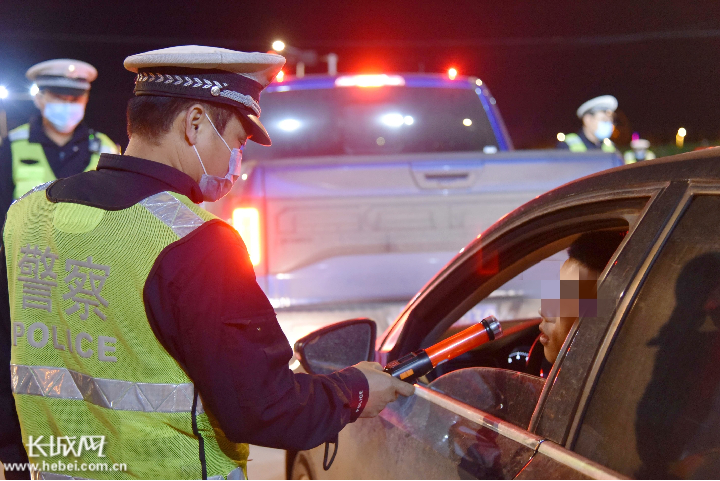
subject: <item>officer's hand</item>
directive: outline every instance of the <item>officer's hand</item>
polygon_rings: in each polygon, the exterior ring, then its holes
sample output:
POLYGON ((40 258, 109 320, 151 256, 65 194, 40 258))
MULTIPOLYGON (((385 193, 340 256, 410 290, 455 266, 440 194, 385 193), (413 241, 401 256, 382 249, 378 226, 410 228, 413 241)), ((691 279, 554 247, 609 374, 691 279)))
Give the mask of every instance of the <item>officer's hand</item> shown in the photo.
POLYGON ((413 385, 399 380, 382 371, 383 367, 378 363, 364 361, 353 366, 358 369, 364 374, 368 381, 369 387, 369 396, 365 407, 360 416, 366 418, 377 416, 384 408, 387 404, 396 400, 398 395, 409 396, 413 394, 415 389, 413 385))

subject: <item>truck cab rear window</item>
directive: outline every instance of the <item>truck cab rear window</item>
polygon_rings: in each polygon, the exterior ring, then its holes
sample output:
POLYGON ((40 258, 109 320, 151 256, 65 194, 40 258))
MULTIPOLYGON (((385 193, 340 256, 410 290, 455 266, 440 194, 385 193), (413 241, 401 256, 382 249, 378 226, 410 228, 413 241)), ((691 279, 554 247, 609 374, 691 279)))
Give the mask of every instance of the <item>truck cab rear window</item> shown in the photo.
POLYGON ((245 159, 252 160, 323 156, 414 153, 428 152, 496 151, 497 141, 478 95, 470 89, 387 87, 377 88, 342 88, 270 92, 262 96, 262 120, 272 139, 272 148, 264 148, 249 142, 245 152, 245 159))

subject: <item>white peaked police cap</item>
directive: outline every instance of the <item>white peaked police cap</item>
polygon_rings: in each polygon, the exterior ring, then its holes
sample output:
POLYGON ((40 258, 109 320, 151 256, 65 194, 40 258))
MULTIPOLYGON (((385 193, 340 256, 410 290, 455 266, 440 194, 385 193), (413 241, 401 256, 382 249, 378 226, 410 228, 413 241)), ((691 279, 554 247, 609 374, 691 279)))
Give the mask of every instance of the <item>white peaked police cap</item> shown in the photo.
POLYGON ((600 111, 610 111, 614 112, 618 106, 618 101, 613 95, 603 95, 587 101, 580 106, 577 110, 577 116, 580 120, 586 113, 594 113, 600 111))
POLYGON ((135 96, 148 95, 178 97, 218 103, 235 107, 248 122, 250 139, 262 145, 271 145, 270 137, 259 119, 261 111, 259 103, 261 91, 273 81, 285 63, 285 58, 280 55, 256 52, 243 52, 214 47, 189 45, 173 47, 137 54, 126 58, 124 64, 126 69, 137 74, 135 81, 135 96))
POLYGON ((636 139, 631 141, 631 148, 635 150, 642 150, 647 149, 650 147, 650 143, 648 140, 644 139, 636 139))
POLYGON ((89 90, 92 82, 97 78, 97 69, 88 63, 82 61, 71 59, 54 59, 42 62, 30 67, 26 73, 26 77, 37 85, 41 90, 47 88, 58 91, 62 93, 81 94, 89 90))

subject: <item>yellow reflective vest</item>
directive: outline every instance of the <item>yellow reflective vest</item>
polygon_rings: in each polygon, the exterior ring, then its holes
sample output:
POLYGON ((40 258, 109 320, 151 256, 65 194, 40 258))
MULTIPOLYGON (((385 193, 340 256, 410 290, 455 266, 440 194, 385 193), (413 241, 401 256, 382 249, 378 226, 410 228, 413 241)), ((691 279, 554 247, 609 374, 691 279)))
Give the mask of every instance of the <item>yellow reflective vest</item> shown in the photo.
MULTIPOLYGON (((638 160, 633 150, 629 150, 624 153, 624 163, 629 164, 636 163, 638 160)), ((655 153, 647 149, 645 157, 641 160, 652 160, 656 158, 655 153)))
POLYGON ((191 202, 186 196, 168 192, 157 193, 128 208, 115 212, 73 203, 48 201, 42 184, 10 206, 3 234, 6 255, 12 332, 11 365, 12 388, 23 437, 30 462, 37 464, 36 479, 198 479, 205 473, 209 479, 245 479, 249 445, 232 443, 204 407, 191 379, 155 337, 144 309, 143 287, 159 254, 165 249, 215 217, 191 202))
MULTIPOLYGON (((16 199, 41 184, 57 180, 48 161, 41 144, 30 142, 30 124, 24 124, 10 131, 8 139, 11 143, 13 181, 15 188, 13 197, 16 199)), ((107 135, 90 130, 89 138, 91 156, 90 162, 86 170, 95 170, 101 153, 119 154, 119 148, 107 135)))
MULTIPOLYGON (((589 150, 579 135, 574 133, 570 133, 565 136, 564 142, 569 146, 569 150, 573 152, 585 152, 589 150)), ((617 150, 612 142, 606 143, 607 142, 602 142, 600 147, 602 151, 610 153, 616 152, 617 150)))

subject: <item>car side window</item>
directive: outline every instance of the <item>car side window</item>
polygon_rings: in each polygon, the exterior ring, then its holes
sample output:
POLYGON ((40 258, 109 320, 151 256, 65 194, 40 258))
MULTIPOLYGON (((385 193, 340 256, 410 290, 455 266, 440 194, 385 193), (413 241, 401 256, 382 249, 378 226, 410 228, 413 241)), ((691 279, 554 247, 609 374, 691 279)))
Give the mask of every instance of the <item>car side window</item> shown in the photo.
POLYGON ((453 326, 460 327, 466 327, 476 323, 490 315, 497 317, 501 322, 506 322, 537 317, 543 290, 549 288, 553 282, 559 281, 559 273, 561 265, 569 258, 565 249, 541 261, 517 275, 477 304, 458 320, 453 326))
POLYGON ((627 315, 606 360, 580 428, 575 448, 577 453, 628 476, 636 478, 720 478, 720 195, 700 195, 694 198, 674 228, 651 268, 630 311, 627 315))
POLYGON ((455 399, 477 409, 522 428, 527 428, 544 385, 544 380, 536 376, 510 370, 484 367, 475 367, 457 370, 439 377, 428 386, 432 389, 449 395, 455 399))
MULTIPOLYGON (((561 250, 527 269, 494 291, 468 311, 450 328, 449 333, 466 328, 481 321, 488 316, 495 316, 505 328, 536 319, 539 323, 539 312, 541 305, 541 299, 550 297, 559 298, 559 274, 561 266, 568 258, 567 250, 561 250)), ((530 351, 538 334, 537 329, 528 329, 527 335, 507 349, 504 356, 497 356, 494 366, 527 373, 526 364, 530 351)), ((544 377, 547 373, 548 369, 532 373, 544 377)))
POLYGON ((463 354, 436 367, 426 378, 431 381, 430 387, 441 391, 462 402, 524 429, 528 427, 552 364, 547 357, 557 355, 579 312, 571 316, 573 309, 562 308, 569 317, 559 319, 549 306, 569 306, 595 302, 595 289, 579 289, 580 281, 563 280, 563 273, 567 277, 579 260, 591 261, 585 257, 588 251, 602 252, 592 264, 600 263, 604 268, 622 241, 626 228, 583 232, 567 238, 555 247, 560 250, 531 265, 482 299, 461 316, 441 337, 446 338, 491 315, 499 320, 504 332, 502 337, 463 354), (541 311, 545 317, 544 340, 540 335, 541 311), (557 331, 557 336, 547 337, 553 331, 557 331), (575 257, 568 259, 571 249, 575 257))

